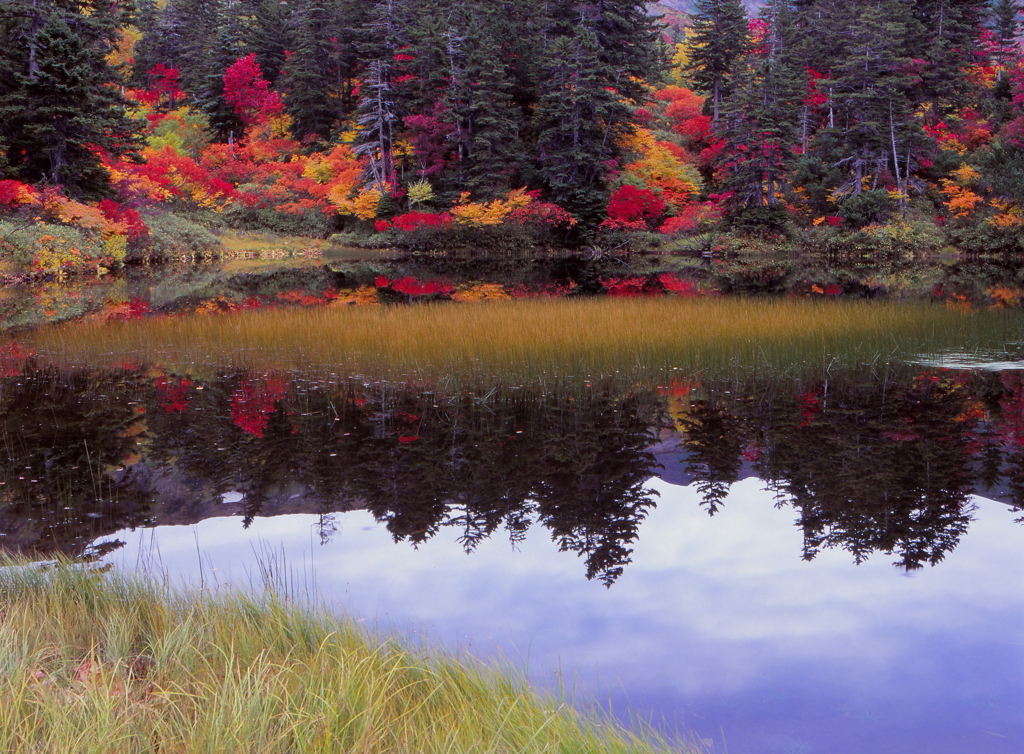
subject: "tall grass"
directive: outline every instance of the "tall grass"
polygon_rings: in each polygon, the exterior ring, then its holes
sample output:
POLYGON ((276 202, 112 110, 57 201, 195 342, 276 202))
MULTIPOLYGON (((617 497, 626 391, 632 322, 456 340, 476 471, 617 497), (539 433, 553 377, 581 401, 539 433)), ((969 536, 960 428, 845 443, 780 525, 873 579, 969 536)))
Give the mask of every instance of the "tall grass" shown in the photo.
POLYGON ((187 370, 215 365, 245 368, 320 369, 390 378, 435 380, 447 376, 523 381, 618 375, 626 379, 663 380, 672 371, 766 370, 783 374, 827 369, 833 366, 880 368, 924 352, 993 350, 1003 352, 1009 342, 1019 351, 1024 331, 1022 312, 981 311, 964 313, 933 305, 841 301, 722 299, 599 299, 516 301, 491 304, 333 308, 251 311, 228 315, 156 319, 115 324, 73 324, 41 330, 31 337, 34 345, 49 357, 68 364, 106 364, 129 359, 187 370))
POLYGON ((7 752, 162 752, 261 752, 332 752, 440 754, 562 752, 651 752, 668 750, 664 743, 627 732, 614 724, 578 714, 528 689, 519 679, 469 660, 431 653, 369 635, 353 623, 267 595, 259 598, 236 592, 186 591, 141 578, 86 570, 66 564, 47 569, 0 560, 0 750, 7 752))

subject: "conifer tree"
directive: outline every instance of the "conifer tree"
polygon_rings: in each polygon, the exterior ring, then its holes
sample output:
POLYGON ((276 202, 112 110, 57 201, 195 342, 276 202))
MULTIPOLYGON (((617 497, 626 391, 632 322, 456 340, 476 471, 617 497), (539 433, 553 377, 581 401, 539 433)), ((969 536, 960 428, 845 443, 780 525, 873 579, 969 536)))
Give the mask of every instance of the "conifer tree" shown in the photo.
POLYGON ((761 15, 767 26, 767 34, 737 67, 733 93, 725 104, 721 131, 726 138, 730 156, 723 166, 725 187, 736 193, 738 200, 748 207, 773 208, 780 204, 786 175, 794 160, 794 147, 797 140, 797 122, 804 91, 804 70, 795 53, 794 9, 790 0, 769 0, 761 15))
POLYGON ((866 190, 883 190, 891 185, 903 206, 906 201, 910 179, 923 143, 920 125, 914 117, 921 81, 908 55, 920 34, 920 27, 914 15, 910 0, 874 0, 847 4, 842 25, 835 24, 833 33, 845 40, 840 56, 833 60, 828 76, 822 83, 830 93, 831 114, 827 127, 818 132, 811 148, 827 162, 843 168, 849 178, 839 189, 839 195, 858 195, 866 190))
POLYGON ((728 95, 735 66, 745 53, 749 39, 747 15, 741 0, 696 0, 695 5, 696 12, 691 16, 692 27, 687 39, 689 60, 686 71, 700 91, 710 93, 713 121, 718 122, 722 99, 728 95))
POLYGON ((294 4, 290 18, 293 25, 291 46, 282 71, 280 87, 287 110, 292 119, 292 135, 301 140, 312 138, 326 141, 339 132, 343 122, 354 115, 358 99, 356 89, 362 64, 359 45, 360 29, 367 22, 368 12, 365 4, 351 0, 300 0, 294 4))
POLYGON ((202 78, 196 76, 198 89, 192 91, 195 104, 207 117, 210 130, 216 140, 229 142, 244 135, 244 125, 239 115, 224 98, 224 73, 235 61, 249 54, 247 29, 242 17, 225 6, 219 15, 213 43, 202 64, 202 78))
POLYGON ((113 44, 118 26, 125 21, 126 8, 101 0, 70 2, 10 0, 0 32, 0 45, 5 51, 0 66, 7 69, 0 90, 0 140, 6 144, 7 171, 22 181, 61 184, 70 194, 91 197, 102 194, 110 180, 99 156, 100 149, 112 155, 133 155, 136 147, 135 127, 127 116, 117 73, 105 60, 113 44))
POLYGON ((930 104, 931 117, 936 120, 944 114, 962 108, 968 96, 970 85, 968 81, 968 73, 981 59, 979 36, 986 13, 987 0, 916 0, 914 15, 921 31, 906 39, 908 44, 907 57, 927 60, 918 88, 918 97, 921 102, 930 104))
POLYGON ((595 226, 601 221, 606 201, 605 179, 617 155, 615 143, 618 136, 628 131, 630 124, 621 111, 622 105, 600 75, 597 36, 582 22, 575 27, 573 35, 556 38, 550 45, 546 59, 548 90, 539 100, 536 116, 538 135, 537 147, 541 175, 552 198, 587 224, 595 226))
POLYGON ((995 0, 992 5, 990 15, 990 27, 994 36, 995 52, 994 56, 997 67, 997 81, 1003 81, 1005 70, 1010 62, 1020 53, 1020 45, 1018 35, 1020 30, 1019 15, 1022 9, 1020 4, 1015 0, 995 0))

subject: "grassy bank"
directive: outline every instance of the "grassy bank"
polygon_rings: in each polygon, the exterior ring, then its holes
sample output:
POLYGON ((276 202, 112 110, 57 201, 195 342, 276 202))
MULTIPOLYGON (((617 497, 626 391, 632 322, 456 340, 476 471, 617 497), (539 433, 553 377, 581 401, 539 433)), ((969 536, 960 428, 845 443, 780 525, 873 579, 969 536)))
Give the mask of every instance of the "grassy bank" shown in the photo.
POLYGON ((629 380, 657 381, 669 378, 674 368, 691 373, 752 370, 786 374, 817 372, 834 367, 882 369, 922 353, 991 351, 1020 350, 1024 313, 1000 311, 957 311, 939 305, 793 299, 627 299, 601 298, 514 301, 497 303, 270 310, 208 316, 154 318, 136 322, 71 324, 40 330, 27 341, 43 356, 65 364, 111 364, 132 360, 190 372, 208 366, 254 369, 318 369, 394 379, 436 380, 448 377, 522 383, 616 375, 629 380))
POLYGON ((0 750, 7 752, 305 752, 402 752, 460 754, 467 752, 654 752, 668 749, 607 723, 583 717, 527 688, 521 681, 473 661, 430 653, 367 634, 353 623, 267 596, 258 599, 238 593, 212 594, 177 590, 145 580, 67 566, 45 569, 0 562, 0 699, 0 750))

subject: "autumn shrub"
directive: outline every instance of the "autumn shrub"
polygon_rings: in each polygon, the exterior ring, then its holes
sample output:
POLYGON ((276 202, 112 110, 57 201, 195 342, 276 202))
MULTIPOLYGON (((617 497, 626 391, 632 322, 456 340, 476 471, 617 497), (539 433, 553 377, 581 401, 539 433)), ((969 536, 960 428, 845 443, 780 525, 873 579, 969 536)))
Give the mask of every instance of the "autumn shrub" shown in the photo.
POLYGON ((44 222, 31 224, 15 221, 0 221, 0 254, 4 260, 25 271, 49 272, 62 271, 73 271, 104 261, 108 255, 103 239, 100 235, 65 225, 44 222))
POLYGON ((146 255, 159 258, 170 258, 180 256, 184 254, 216 250, 221 246, 220 242, 212 232, 203 226, 172 213, 160 213, 145 217, 149 230, 149 239, 144 251, 146 255))
POLYGON ((607 210, 607 217, 601 224, 604 228, 629 230, 646 230, 665 213, 666 202, 656 193, 648 189, 642 189, 628 184, 620 187, 610 198, 607 210))
POLYGON ((32 187, 17 180, 0 180, 0 212, 6 211, 8 212, 33 203, 37 202, 37 191, 32 187))

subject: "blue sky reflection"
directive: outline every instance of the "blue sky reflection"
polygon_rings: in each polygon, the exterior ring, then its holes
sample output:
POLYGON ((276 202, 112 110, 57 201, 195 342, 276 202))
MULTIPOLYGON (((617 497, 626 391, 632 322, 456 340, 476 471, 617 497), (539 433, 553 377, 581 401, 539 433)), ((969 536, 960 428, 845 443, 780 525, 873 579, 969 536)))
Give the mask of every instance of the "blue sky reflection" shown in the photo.
POLYGON ((858 567, 846 551, 825 551, 811 563, 800 560, 801 537, 792 508, 776 508, 773 496, 756 478, 735 484, 723 510, 712 518, 699 508, 696 490, 651 480, 662 495, 642 528, 633 561, 612 589, 584 580, 582 563, 573 553, 563 553, 538 529, 517 550, 499 537, 485 541, 468 557, 447 531, 416 549, 392 542, 389 534, 364 511, 341 514, 333 542, 320 547, 309 514, 258 520, 246 531, 237 519, 211 519, 198 525, 118 534, 129 545, 114 557, 131 564, 157 551, 162 569, 197 579, 199 542, 206 576, 237 584, 249 583, 258 552, 282 554, 296 574, 315 573, 316 587, 327 599, 355 615, 485 654, 501 651, 540 683, 551 684, 558 668, 583 697, 594 695, 674 728, 690 728, 732 754, 906 752, 999 754, 1024 751, 1024 529, 1004 505, 978 499, 974 522, 958 548, 939 566, 904 575, 879 553, 858 567))

